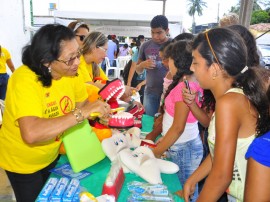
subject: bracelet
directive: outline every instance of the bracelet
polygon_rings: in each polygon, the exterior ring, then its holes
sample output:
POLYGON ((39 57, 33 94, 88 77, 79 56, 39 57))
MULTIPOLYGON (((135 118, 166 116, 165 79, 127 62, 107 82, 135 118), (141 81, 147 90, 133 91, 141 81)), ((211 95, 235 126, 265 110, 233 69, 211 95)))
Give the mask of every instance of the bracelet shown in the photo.
POLYGON ((82 123, 84 120, 84 116, 82 114, 81 110, 77 108, 76 108, 72 110, 72 113, 76 118, 77 123, 82 123))

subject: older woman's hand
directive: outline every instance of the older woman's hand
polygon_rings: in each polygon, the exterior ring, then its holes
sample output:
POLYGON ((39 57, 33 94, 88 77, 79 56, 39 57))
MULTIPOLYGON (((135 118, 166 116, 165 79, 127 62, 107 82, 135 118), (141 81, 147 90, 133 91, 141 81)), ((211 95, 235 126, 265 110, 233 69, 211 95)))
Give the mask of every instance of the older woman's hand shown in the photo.
POLYGON ((86 101, 84 105, 81 107, 82 113, 83 114, 85 118, 89 118, 93 113, 97 115, 99 117, 105 119, 107 119, 110 115, 111 110, 110 105, 105 102, 100 100, 96 100, 96 101, 89 103, 91 102, 86 101))

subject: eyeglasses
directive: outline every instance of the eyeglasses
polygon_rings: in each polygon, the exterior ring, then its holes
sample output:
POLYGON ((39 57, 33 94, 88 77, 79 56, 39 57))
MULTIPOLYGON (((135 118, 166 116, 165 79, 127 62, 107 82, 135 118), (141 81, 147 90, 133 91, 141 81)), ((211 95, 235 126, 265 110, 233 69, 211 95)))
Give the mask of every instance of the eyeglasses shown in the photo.
POLYGON ((63 63, 64 63, 68 66, 70 66, 74 64, 75 60, 80 58, 81 54, 79 51, 75 57, 71 57, 69 60, 63 61, 65 60, 56 59, 56 61, 63 63))
POLYGON ((215 55, 214 49, 213 49, 209 39, 208 32, 209 31, 205 32, 205 34, 208 44, 213 55, 216 61, 220 68, 221 66, 218 59, 217 58, 216 53, 215 55))
POLYGON ((106 53, 107 53, 107 49, 104 48, 100 46, 98 46, 96 47, 102 50, 106 53))
POLYGON ((83 41, 84 40, 86 36, 84 35, 75 35, 79 37, 80 41, 83 41))

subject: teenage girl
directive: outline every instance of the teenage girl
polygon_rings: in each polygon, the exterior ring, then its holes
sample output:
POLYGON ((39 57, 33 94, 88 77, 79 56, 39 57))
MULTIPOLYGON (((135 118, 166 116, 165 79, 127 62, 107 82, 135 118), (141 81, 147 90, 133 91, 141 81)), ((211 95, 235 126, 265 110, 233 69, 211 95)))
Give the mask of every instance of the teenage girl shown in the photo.
POLYGON ((220 28, 216 28, 204 33, 199 34, 194 41, 192 54, 193 60, 191 68, 202 88, 211 90, 216 100, 215 111, 212 117, 209 127, 209 134, 208 141, 210 149, 210 153, 201 165, 191 176, 186 182, 184 186, 184 195, 185 201, 188 201, 190 196, 192 196, 196 184, 205 177, 208 176, 197 202, 205 201, 216 201, 227 190, 229 200, 238 201, 243 201, 246 169, 246 163, 245 154, 250 144, 253 140, 256 134, 262 134, 269 130, 269 121, 268 106, 268 101, 262 84, 254 69, 247 66, 247 49, 240 35, 239 35, 228 29, 220 28))
MULTIPOLYGON (((160 157, 164 152, 168 150, 169 155, 174 163, 178 165, 180 169, 178 175, 180 181, 183 185, 187 179, 196 169, 200 164, 203 154, 203 149, 201 140, 199 135, 198 122, 191 112, 188 105, 183 101, 182 94, 182 89, 186 87, 183 81, 184 78, 189 81, 189 85, 192 91, 199 92, 202 94, 202 90, 196 80, 191 70, 190 72, 190 66, 192 61, 191 48, 192 50, 191 41, 178 41, 168 46, 169 64, 169 70, 173 78, 173 83, 169 86, 165 95, 164 110, 162 129, 163 130, 162 135, 164 136, 153 151, 156 157, 160 157)), ((193 199, 195 202, 198 194, 198 193, 197 185, 193 199)), ((199 105, 199 100, 197 96, 196 101, 199 105)))

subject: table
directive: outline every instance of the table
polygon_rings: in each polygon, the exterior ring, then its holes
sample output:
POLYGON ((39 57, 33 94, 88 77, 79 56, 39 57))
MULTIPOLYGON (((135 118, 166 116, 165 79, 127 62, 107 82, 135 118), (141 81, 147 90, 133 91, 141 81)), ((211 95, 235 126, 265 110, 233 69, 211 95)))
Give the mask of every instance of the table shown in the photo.
MULTIPOLYGON (((105 159, 94 165, 85 170, 89 171, 93 174, 81 180, 80 185, 85 188, 86 188, 88 192, 92 193, 95 196, 100 196, 102 192, 102 188, 108 173, 110 169, 110 161, 107 157, 105 159)), ((161 174, 162 179, 164 184, 167 185, 168 188, 171 193, 173 193, 181 189, 182 189, 181 185, 176 174, 161 174)), ((127 189, 127 183, 133 181, 144 181, 143 179, 138 176, 134 175, 136 174, 127 173, 126 175, 125 173, 125 180, 121 191, 117 201, 122 202, 126 201, 130 193, 127 189)), ((58 166, 68 162, 67 156, 65 155, 61 155, 57 165, 58 166)), ((176 201, 182 202, 183 200, 177 196, 175 194, 174 196, 174 201, 178 202, 176 201)), ((52 174, 51 177, 59 177, 54 174, 52 174)))
MULTIPOLYGON (((108 173, 110 169, 110 161, 106 156, 106 158, 94 165, 86 169, 86 170, 91 172, 93 174, 81 180, 80 185, 85 188, 86 188, 88 192, 92 193, 95 196, 100 196, 102 192, 102 188, 108 173)), ((162 177, 163 182, 168 188, 171 193, 173 193, 181 189, 182 189, 182 187, 176 174, 161 174, 161 179, 162 177)), ((136 175, 131 173, 127 173, 126 175, 125 173, 125 180, 121 191, 117 201, 122 202, 126 201, 130 193, 127 189, 127 183, 133 181, 144 181, 143 179, 136 175)), ((151 129, 151 122, 153 122, 153 117, 145 116, 144 114, 143 119, 143 126, 142 130, 149 132, 151 129)), ((57 167, 68 162, 68 159, 66 155, 61 155, 56 167, 57 167)), ((180 202, 185 201, 174 194, 174 201, 178 202, 179 201, 180 202)), ((60 177, 56 175, 52 173, 50 177, 60 177)))

